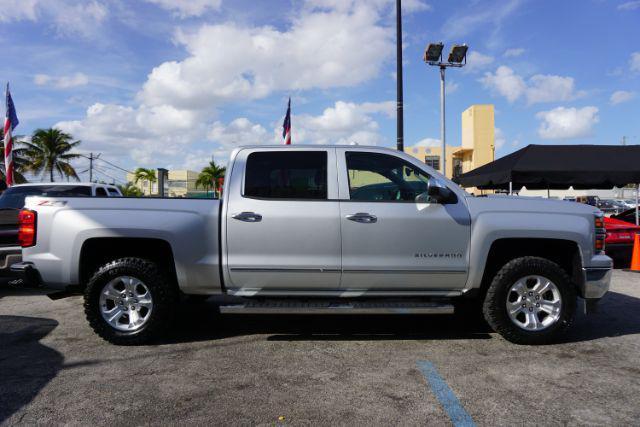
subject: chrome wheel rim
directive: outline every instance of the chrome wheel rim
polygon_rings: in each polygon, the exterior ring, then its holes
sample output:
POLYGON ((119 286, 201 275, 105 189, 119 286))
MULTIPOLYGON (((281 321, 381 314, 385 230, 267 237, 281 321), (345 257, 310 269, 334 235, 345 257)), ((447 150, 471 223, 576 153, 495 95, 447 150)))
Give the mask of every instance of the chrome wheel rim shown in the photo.
POLYGON ((510 288, 507 295, 506 308, 508 314, 512 322, 520 328, 529 331, 541 331, 553 325, 560 319, 562 307, 562 301, 559 289, 551 280, 543 276, 535 275, 531 275, 522 278, 515 282, 510 288))
POLYGON ((153 309, 153 302, 151 294, 147 286, 140 280, 134 277, 128 276, 120 276, 106 283, 101 292, 99 304, 102 317, 110 326, 119 331, 130 332, 141 329, 146 324, 150 317, 153 309))

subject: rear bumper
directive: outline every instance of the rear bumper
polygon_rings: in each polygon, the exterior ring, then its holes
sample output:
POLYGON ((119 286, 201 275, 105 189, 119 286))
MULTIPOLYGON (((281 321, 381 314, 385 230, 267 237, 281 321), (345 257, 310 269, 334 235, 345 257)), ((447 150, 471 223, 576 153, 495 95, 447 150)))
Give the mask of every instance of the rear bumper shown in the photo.
POLYGON ((582 268, 584 281, 583 279, 579 290, 581 297, 585 299, 599 299, 603 297, 609 289, 613 270, 611 267, 599 267, 597 268, 582 268))
POLYGON ((15 264, 11 265, 11 271, 16 275, 24 280, 28 285, 35 286, 39 286, 43 283, 39 272, 35 267, 33 263, 29 262, 20 262, 15 264))
POLYGON ((20 246, 11 246, 7 247, 0 247, 0 276, 13 275, 10 267, 15 263, 19 263, 22 259, 22 251, 20 246))

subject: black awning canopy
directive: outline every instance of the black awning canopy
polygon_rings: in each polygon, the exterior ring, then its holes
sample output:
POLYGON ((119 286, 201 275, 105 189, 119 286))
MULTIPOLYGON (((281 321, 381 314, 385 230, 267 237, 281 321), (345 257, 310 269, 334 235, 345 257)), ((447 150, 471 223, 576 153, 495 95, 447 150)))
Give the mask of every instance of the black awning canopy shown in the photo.
POLYGON ((461 175, 454 180, 464 187, 475 187, 483 189, 508 189, 511 182, 514 190, 524 187, 528 189, 566 189, 570 187, 577 189, 607 189, 640 183, 640 145, 623 146, 605 145, 529 145, 524 148, 492 162, 461 175))

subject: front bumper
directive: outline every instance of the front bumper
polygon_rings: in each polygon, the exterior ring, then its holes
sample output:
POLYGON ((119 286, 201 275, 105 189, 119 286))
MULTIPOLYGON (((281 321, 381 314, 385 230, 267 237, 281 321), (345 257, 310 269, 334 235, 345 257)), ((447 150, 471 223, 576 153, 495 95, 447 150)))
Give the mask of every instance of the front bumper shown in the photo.
POLYGON ((609 289, 613 270, 611 267, 599 267, 595 268, 582 268, 583 275, 583 279, 579 289, 581 297, 585 299, 599 299, 603 297, 609 289))

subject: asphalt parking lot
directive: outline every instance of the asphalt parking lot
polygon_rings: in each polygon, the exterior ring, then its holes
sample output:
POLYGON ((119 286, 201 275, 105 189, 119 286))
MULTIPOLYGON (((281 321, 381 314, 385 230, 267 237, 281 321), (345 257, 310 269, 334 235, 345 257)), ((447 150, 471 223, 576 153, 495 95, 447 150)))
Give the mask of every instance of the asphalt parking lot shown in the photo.
POLYGON ((640 274, 615 271, 611 292, 603 300, 598 314, 587 317, 579 313, 575 326, 564 343, 549 346, 531 347, 511 345, 484 327, 454 316, 354 317, 218 315, 213 302, 182 307, 175 327, 161 344, 143 347, 115 347, 95 336, 85 322, 80 296, 51 301, 41 292, 0 287, 0 424, 172 424, 180 422, 199 424, 424 424, 445 425, 454 420, 481 425, 554 424, 632 425, 640 422, 640 274))

